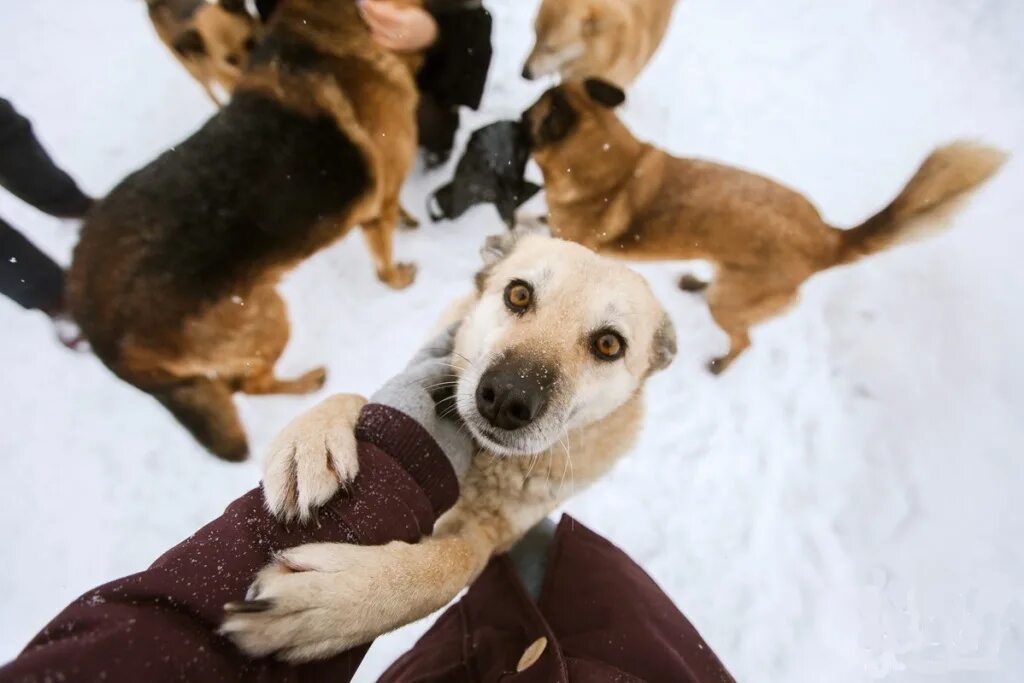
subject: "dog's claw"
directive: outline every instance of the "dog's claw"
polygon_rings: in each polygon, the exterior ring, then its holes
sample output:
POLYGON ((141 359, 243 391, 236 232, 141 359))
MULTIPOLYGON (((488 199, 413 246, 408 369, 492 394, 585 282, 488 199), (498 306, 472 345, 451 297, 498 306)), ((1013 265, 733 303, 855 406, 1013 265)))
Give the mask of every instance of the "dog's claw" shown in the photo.
POLYGON ((265 599, 258 599, 254 600, 247 600, 230 602, 224 605, 224 611, 231 614, 248 613, 258 613, 268 611, 274 607, 274 601, 265 599))

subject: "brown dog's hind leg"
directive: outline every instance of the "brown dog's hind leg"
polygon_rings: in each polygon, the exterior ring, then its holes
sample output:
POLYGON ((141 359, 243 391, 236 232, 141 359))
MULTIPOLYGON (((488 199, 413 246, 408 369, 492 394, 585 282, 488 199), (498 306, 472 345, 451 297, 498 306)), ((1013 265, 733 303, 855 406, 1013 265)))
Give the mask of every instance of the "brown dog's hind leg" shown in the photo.
POLYGON ((362 231, 374 261, 378 278, 387 285, 395 289, 402 289, 410 285, 415 278, 416 268, 412 263, 393 263, 393 235, 400 211, 397 203, 385 205, 382 209, 379 217, 362 225, 362 231))
POLYGON ((737 271, 723 271, 708 290, 708 302, 711 314, 717 324, 729 335, 730 343, 729 351, 723 356, 710 360, 707 365, 709 371, 716 375, 721 374, 744 351, 750 346, 749 330, 753 325, 779 314, 791 305, 797 298, 797 285, 780 291, 764 291, 765 283, 770 281, 770 275, 737 271))
POLYGON ((400 226, 405 229, 415 229, 420 227, 420 221, 406 209, 404 207, 400 207, 400 226))
POLYGON ((202 378, 196 378, 177 385, 165 391, 153 394, 202 445, 219 458, 229 461, 238 462, 245 460, 249 453, 246 436, 233 401, 231 389, 223 382, 202 378))
POLYGON ((244 393, 252 395, 281 394, 289 394, 296 395, 312 393, 322 388, 326 380, 327 373, 326 368, 321 366, 313 369, 296 378, 290 379, 280 379, 275 376, 272 371, 260 375, 244 378, 241 383, 239 389, 244 393))
POLYGON ((719 375, 745 350, 750 346, 749 332, 745 328, 741 330, 726 330, 729 335, 730 341, 729 351, 726 355, 709 360, 706 365, 708 371, 715 375, 719 375))

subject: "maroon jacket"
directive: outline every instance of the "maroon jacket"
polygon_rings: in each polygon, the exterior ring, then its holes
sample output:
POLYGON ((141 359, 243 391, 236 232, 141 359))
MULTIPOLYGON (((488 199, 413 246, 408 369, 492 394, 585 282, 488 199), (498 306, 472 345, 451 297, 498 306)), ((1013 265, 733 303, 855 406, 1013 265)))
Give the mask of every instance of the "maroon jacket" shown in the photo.
POLYGON ((292 668, 269 658, 251 660, 217 632, 226 602, 243 599, 252 580, 275 551, 310 542, 340 542, 374 545, 396 540, 412 542, 431 532, 435 518, 457 500, 459 486, 447 458, 418 422, 391 408, 372 404, 365 407, 357 427, 360 471, 350 496, 339 495, 319 511, 319 524, 289 527, 275 521, 266 510, 261 489, 251 491, 230 505, 224 514, 160 557, 149 569, 89 591, 65 609, 33 639, 17 659, 0 670, 0 683, 32 683, 45 681, 134 683, 230 681, 319 682, 342 683, 350 679, 366 652, 366 645, 327 661, 292 668))
MULTIPOLYGON (((436 517, 456 501, 459 486, 447 459, 419 423, 392 408, 372 404, 365 407, 356 430, 361 468, 351 494, 338 496, 320 511, 318 525, 290 528, 274 521, 264 507, 262 491, 255 489, 231 504, 223 515, 159 558, 149 569, 90 591, 69 606, 35 637, 18 658, 0 670, 0 683, 39 683, 43 681, 132 683, 250 681, 345 683, 350 680, 369 646, 358 647, 327 661, 292 667, 267 658, 251 660, 217 632, 226 602, 242 599, 252 579, 276 550, 311 542, 341 542, 374 545, 396 540, 411 542, 431 532, 436 517)), ((388 683, 450 683, 502 681, 520 683, 657 681, 715 683, 733 680, 693 627, 646 574, 621 551, 567 516, 554 537, 540 599, 532 601, 507 557, 495 558, 461 601, 448 610, 418 644, 380 679, 388 683)))

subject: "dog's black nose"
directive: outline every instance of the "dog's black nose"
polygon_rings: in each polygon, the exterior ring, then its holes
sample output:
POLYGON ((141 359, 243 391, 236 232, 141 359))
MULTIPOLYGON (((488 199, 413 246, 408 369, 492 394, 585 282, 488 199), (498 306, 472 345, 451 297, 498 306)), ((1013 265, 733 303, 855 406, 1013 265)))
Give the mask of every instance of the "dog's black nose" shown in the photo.
POLYGON ((522 77, 527 80, 533 80, 533 75, 529 64, 525 64, 522 73, 522 77))
POLYGON ((540 416, 546 406, 548 382, 532 377, 533 371, 526 371, 520 366, 518 371, 512 368, 493 368, 484 373, 479 382, 476 393, 476 401, 479 412, 494 427, 505 430, 514 430, 527 426, 540 416))

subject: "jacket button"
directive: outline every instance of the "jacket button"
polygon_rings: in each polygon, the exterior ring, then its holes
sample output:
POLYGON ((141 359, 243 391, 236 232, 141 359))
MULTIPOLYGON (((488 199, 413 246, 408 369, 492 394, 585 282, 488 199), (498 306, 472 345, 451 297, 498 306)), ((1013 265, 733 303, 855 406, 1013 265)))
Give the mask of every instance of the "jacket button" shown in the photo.
POLYGON ((546 637, 540 637, 526 648, 517 665, 516 672, 519 673, 524 671, 537 662, 544 652, 547 645, 547 641, 546 637))

